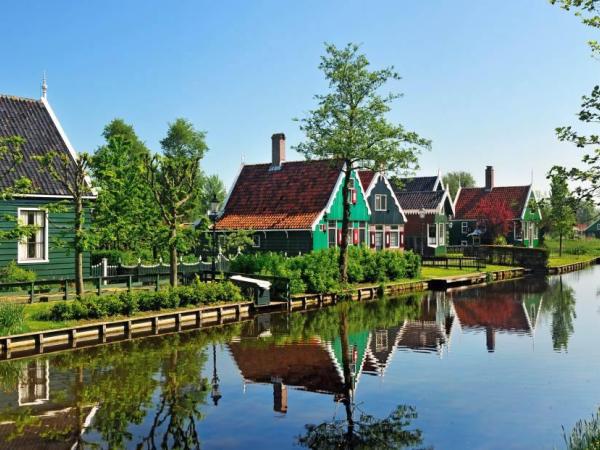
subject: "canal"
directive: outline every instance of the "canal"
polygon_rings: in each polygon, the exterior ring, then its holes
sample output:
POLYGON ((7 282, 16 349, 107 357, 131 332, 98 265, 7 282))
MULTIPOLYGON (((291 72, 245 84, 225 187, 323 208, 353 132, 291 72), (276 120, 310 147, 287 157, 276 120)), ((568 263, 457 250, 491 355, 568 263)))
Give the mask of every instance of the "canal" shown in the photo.
POLYGON ((600 265, 587 270, 557 277, 524 279, 448 293, 425 293, 367 303, 345 303, 317 311, 263 315, 243 323, 217 328, 166 335, 0 363, 0 449, 130 448, 135 449, 182 448, 227 449, 343 448, 351 443, 356 448, 520 449, 564 448, 562 427, 569 431, 578 419, 590 417, 600 402, 600 265))

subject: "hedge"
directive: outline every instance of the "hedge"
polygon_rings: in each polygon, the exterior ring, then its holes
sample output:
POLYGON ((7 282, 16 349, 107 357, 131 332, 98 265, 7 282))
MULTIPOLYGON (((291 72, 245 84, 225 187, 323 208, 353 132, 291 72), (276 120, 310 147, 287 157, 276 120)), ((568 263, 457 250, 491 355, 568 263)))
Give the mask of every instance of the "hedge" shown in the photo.
MULTIPOLYGON (((235 272, 282 277, 290 278, 290 290, 292 294, 308 292, 317 293, 332 292, 339 289, 339 271, 338 267, 339 249, 331 248, 293 257, 287 257, 281 254, 269 252, 237 256, 232 262, 231 270, 235 272)), ((374 251, 364 246, 358 247, 351 246, 348 250, 348 275, 350 283, 377 282, 383 282, 401 279, 418 277, 420 273, 421 261, 419 256, 410 251, 402 252, 390 250, 374 251)))
POLYGON ((85 296, 74 301, 56 303, 50 310, 46 319, 55 321, 72 320, 98 319, 118 315, 124 315, 129 316, 138 312, 151 311, 158 311, 164 308, 173 308, 189 306, 209 305, 214 303, 227 301, 234 302, 242 301, 243 297, 239 287, 228 281, 220 283, 204 283, 197 281, 189 286, 184 286, 157 291, 131 292, 124 292, 119 294, 100 296, 85 296))

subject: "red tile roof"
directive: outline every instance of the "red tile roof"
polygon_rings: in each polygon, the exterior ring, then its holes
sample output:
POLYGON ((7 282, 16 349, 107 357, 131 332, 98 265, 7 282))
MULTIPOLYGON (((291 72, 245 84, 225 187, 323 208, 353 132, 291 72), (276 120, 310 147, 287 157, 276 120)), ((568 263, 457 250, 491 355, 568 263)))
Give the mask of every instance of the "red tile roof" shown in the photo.
POLYGON ((484 188, 462 188, 456 201, 455 210, 455 215, 456 219, 470 219, 475 220, 483 218, 480 210, 485 203, 490 202, 496 205, 500 205, 504 202, 513 212, 514 218, 520 218, 526 204, 530 186, 511 186, 509 187, 494 187, 490 192, 484 188))
POLYGON ((375 176, 375 172, 370 170, 362 170, 358 171, 359 178, 364 191, 366 192, 375 176))
POLYGON ((326 160, 284 162, 279 170, 270 170, 271 164, 247 165, 243 167, 227 202, 222 216, 217 223, 217 229, 310 229, 313 223, 326 206, 336 184, 342 167, 342 163, 326 160))
POLYGON ((458 300, 454 302, 454 307, 457 315, 463 328, 485 328, 490 327, 496 330, 503 331, 530 332, 531 327, 522 302, 515 298, 514 294, 500 294, 491 298, 458 300))

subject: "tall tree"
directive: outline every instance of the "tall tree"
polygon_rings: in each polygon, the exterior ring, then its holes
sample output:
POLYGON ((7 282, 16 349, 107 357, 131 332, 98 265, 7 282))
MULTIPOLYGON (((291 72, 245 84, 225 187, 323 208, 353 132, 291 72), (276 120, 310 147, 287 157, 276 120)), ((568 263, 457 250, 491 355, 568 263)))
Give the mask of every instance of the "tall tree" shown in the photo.
POLYGON ((415 169, 418 165, 418 156, 421 150, 430 148, 430 141, 420 137, 417 133, 405 130, 403 126, 390 123, 386 117, 392 103, 400 95, 392 93, 381 95, 380 90, 391 80, 399 80, 399 76, 392 67, 371 71, 366 56, 359 52, 359 45, 349 44, 342 48, 326 43, 326 51, 319 66, 329 84, 329 92, 315 97, 319 105, 301 120, 300 129, 306 134, 306 140, 295 148, 308 159, 328 159, 344 163, 342 188, 343 200, 342 238, 340 247, 339 268, 340 281, 348 282, 347 269, 348 230, 351 205, 349 195, 353 169, 362 169, 393 171, 415 169))
MULTIPOLYGON (((600 137, 596 131, 588 135, 583 134, 575 130, 570 126, 556 128, 558 140, 575 144, 578 148, 587 150, 582 159, 583 167, 575 167, 566 171, 570 179, 578 184, 574 193, 582 200, 590 200, 600 206, 600 137)), ((553 4, 557 4, 567 11, 572 11, 581 19, 583 24, 596 30, 600 30, 600 0, 549 0, 553 4)), ((600 86, 596 85, 588 96, 583 96, 581 110, 578 114, 579 121, 583 123, 585 127, 596 126, 600 121, 600 86)), ((588 41, 594 57, 600 57, 600 43, 595 40, 588 41)), ((561 169, 557 165, 555 169, 561 169)))
POLYGON ((514 218, 513 212, 509 205, 506 201, 498 203, 487 198, 482 201, 478 210, 480 217, 484 218, 480 226, 485 226, 486 233, 492 243, 505 243, 505 237, 510 230, 510 227, 514 218))
POLYGON ((178 247, 181 236, 180 231, 183 225, 183 220, 188 217, 195 200, 201 191, 202 174, 200 168, 200 162, 208 148, 205 142, 205 133, 194 129, 193 125, 185 119, 179 118, 170 125, 167 135, 161 142, 163 155, 155 155, 151 158, 147 156, 145 163, 148 181, 159 209, 163 223, 169 229, 168 243, 170 263, 170 284, 176 287, 178 279, 178 247))
POLYGON ((576 217, 577 223, 582 224, 588 224, 590 223, 600 216, 600 211, 596 207, 596 206, 593 202, 588 200, 580 202, 577 206, 576 213, 576 217))
POLYGON ((84 208, 86 204, 92 197, 93 192, 90 179, 88 175, 91 157, 86 153, 79 153, 75 161, 67 154, 52 151, 36 158, 41 162, 41 166, 56 180, 62 185, 69 195, 69 199, 46 207, 50 209, 63 209, 72 210, 74 214, 74 219, 69 231, 74 233, 73 244, 75 263, 75 287, 77 296, 83 296, 84 290, 83 253, 91 248, 93 240, 93 236, 86 224, 84 208))
POLYGON ((551 231, 559 237, 559 256, 562 256, 563 238, 572 232, 573 227, 576 223, 575 208, 575 202, 570 193, 567 178, 567 173, 561 169, 554 169, 549 176, 551 183, 551 191, 549 199, 549 215, 551 231))
POLYGON ((475 186, 475 180, 471 173, 464 171, 452 171, 454 172, 449 172, 443 176, 443 182, 445 186, 449 191, 452 198, 455 198, 456 194, 458 190, 459 186, 467 188, 475 186))
POLYGON ((222 205, 226 196, 226 192, 224 184, 217 174, 203 177, 201 195, 199 195, 195 206, 191 214, 190 221, 193 221, 204 218, 208 219, 207 213, 210 208, 210 204, 215 196, 220 205, 222 205))
POLYGON ((146 179, 144 161, 151 153, 136 134, 132 126, 127 124, 121 119, 114 119, 104 129, 103 136, 107 143, 97 149, 91 161, 91 169, 98 192, 98 197, 94 210, 94 229, 98 237, 98 246, 105 249, 130 250, 139 250, 150 247, 155 243, 160 223, 158 208, 146 179))

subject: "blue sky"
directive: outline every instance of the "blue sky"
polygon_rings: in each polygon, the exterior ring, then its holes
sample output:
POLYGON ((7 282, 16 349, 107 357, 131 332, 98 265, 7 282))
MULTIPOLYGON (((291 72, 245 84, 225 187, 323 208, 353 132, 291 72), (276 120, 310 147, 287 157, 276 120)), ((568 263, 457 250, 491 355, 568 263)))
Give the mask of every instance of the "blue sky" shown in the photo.
MULTIPOLYGON (((433 140, 433 149, 422 156, 420 173, 468 169, 481 184, 485 165, 495 165, 497 184, 529 184, 532 169, 537 189, 546 189, 545 173, 554 164, 576 164, 580 155, 576 149, 556 141, 554 127, 575 122, 580 99, 598 80, 599 63, 591 58, 585 43, 592 35, 576 18, 543 0, 399 1, 231 1, 215 2, 188 0, 169 2, 154 0, 85 2, 25 0, 3 4, 0 76, 0 93, 39 98, 42 70, 48 71, 48 97, 76 149, 92 151, 102 143, 101 130, 115 116, 130 122, 150 148, 156 151, 170 121, 185 116, 206 133, 210 150, 202 164, 207 173, 218 173, 229 187, 244 156, 246 162, 264 162, 270 158, 270 135, 275 132, 285 131, 289 148, 303 138, 293 117, 301 117, 315 105, 313 95, 325 91, 326 83, 317 68, 325 40, 341 46, 350 41, 360 43, 375 68, 392 64, 404 79, 389 87, 405 95, 394 106, 389 118, 433 140)), ((288 150, 288 159, 300 158, 288 150)))

